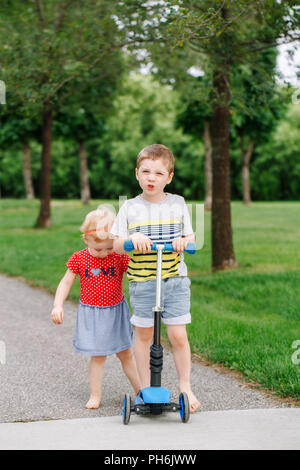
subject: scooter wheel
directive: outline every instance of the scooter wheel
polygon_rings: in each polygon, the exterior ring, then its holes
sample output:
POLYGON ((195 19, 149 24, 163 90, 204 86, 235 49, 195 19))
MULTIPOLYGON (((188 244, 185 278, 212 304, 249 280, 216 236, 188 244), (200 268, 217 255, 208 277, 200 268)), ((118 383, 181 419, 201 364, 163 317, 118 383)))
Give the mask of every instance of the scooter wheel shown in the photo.
POLYGON ((189 401, 188 397, 185 391, 179 395, 180 414, 181 418, 181 419, 183 423, 187 423, 189 419, 190 416, 189 401))
POLYGON ((130 420, 131 410, 131 398, 129 394, 125 394, 125 396, 123 400, 123 409, 122 414, 123 424, 127 425, 128 424, 130 420))

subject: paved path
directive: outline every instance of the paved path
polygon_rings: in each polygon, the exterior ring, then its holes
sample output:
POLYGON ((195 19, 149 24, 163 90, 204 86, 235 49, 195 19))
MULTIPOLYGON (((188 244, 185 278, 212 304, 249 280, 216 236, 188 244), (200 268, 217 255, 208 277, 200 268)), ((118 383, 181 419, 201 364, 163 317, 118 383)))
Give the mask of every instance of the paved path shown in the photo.
MULTIPOLYGON (((0 366, 0 423, 7 423, 50 420, 73 420, 79 418, 96 418, 95 425, 100 417, 115 417, 113 422, 120 419, 123 395, 131 392, 131 387, 123 373, 118 359, 114 356, 108 358, 105 368, 102 405, 99 410, 86 410, 85 404, 89 396, 89 390, 87 372, 88 358, 75 353, 72 344, 76 313, 76 306, 70 302, 65 303, 65 323, 59 327, 50 321, 50 314, 53 301, 53 297, 41 290, 32 288, 22 281, 0 275, 0 341, 5 342, 6 350, 6 363, 0 366)), ((195 423, 208 420, 210 415, 207 411, 285 408, 285 405, 266 397, 257 391, 243 387, 241 383, 228 376, 218 373, 213 369, 193 362, 191 380, 194 391, 202 403, 202 412, 192 416, 195 423)), ((177 378, 172 356, 169 352, 165 351, 162 385, 171 389, 173 400, 178 401, 177 378)), ((174 419, 179 420, 177 416, 163 418, 162 424, 174 419)), ((88 426, 91 421, 85 420, 82 425, 88 426)), ((140 417, 132 416, 139 423, 140 417)), ((281 412, 290 412, 287 408, 281 412)), ((27 423, 34 427, 35 423, 27 423)), ((59 427, 64 425, 59 421, 59 427)))
POLYGON ((212 450, 217 449, 232 450, 300 450, 300 409, 282 408, 280 409, 262 409, 218 411, 197 413, 190 418, 189 422, 185 424, 181 423, 176 414, 167 414, 157 417, 142 417, 135 415, 131 417, 129 425, 125 426, 121 423, 119 416, 73 419, 53 421, 44 421, 25 423, 10 423, 0 424, 0 450, 6 449, 71 450, 106 450, 106 455, 111 456, 113 450, 168 450, 168 454, 172 454, 172 450, 179 450, 183 455, 185 450, 212 450))

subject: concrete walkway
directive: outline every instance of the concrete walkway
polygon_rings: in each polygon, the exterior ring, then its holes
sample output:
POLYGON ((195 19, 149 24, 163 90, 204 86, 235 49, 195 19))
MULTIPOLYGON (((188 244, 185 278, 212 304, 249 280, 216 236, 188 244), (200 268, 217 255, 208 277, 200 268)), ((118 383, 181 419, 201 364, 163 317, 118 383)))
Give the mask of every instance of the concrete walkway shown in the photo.
POLYGON ((166 414, 159 417, 144 418, 136 415, 132 416, 128 425, 123 425, 120 416, 98 418, 76 419, 23 423, 12 423, 0 424, 0 449, 77 450, 165 450, 213 450, 217 449, 250 450, 300 450, 300 409, 290 409, 261 409, 203 412, 193 415, 188 423, 182 424, 177 414, 166 414))
MULTIPOLYGON (((0 339, 6 350, 6 361, 0 367, 0 448, 99 448, 105 449, 180 448, 185 449, 218 448, 242 448, 246 446, 270 446, 272 442, 279 448, 294 448, 300 441, 299 408, 292 408, 245 386, 231 377, 217 372, 213 369, 196 363, 192 364, 191 379, 193 390, 202 403, 201 411, 192 416, 188 424, 181 423, 178 415, 168 414, 161 417, 145 418, 133 415, 129 426, 124 426, 121 421, 122 400, 125 393, 132 393, 131 387, 123 373, 118 359, 114 356, 107 359, 103 384, 103 400, 99 410, 86 410, 85 404, 89 396, 89 390, 87 373, 88 358, 74 353, 72 343, 77 306, 68 301, 65 306, 65 323, 60 326, 53 325, 49 318, 54 297, 39 289, 33 289, 23 282, 0 275, 0 339)), ((169 388, 172 394, 172 401, 178 401, 177 378, 172 355, 165 349, 162 385, 169 388)))

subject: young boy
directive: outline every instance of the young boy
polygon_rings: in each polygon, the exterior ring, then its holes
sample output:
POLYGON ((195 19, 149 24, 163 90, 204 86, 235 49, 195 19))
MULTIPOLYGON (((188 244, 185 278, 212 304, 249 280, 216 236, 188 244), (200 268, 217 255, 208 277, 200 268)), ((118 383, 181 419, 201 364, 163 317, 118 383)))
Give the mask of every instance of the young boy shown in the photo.
POLYGON ((156 253, 151 251, 152 242, 172 242, 174 252, 164 252, 162 266, 162 302, 164 306, 162 320, 166 325, 168 337, 171 343, 174 360, 179 380, 179 392, 186 392, 189 398, 191 413, 195 412, 201 405, 191 390, 190 379, 191 353, 186 331, 186 324, 191 322, 190 309, 190 281, 187 276, 187 269, 184 261, 183 252, 189 242, 195 241, 187 207, 182 196, 164 193, 165 186, 171 182, 174 172, 174 157, 171 151, 163 145, 155 144, 144 148, 138 155, 136 171, 136 177, 142 190, 142 194, 124 203, 111 230, 112 234, 117 237, 114 241, 114 250, 118 253, 124 253, 124 241, 129 238, 133 241, 134 248, 128 270, 130 300, 133 312, 131 321, 135 328, 135 353, 137 366, 143 388, 150 385, 149 353, 153 337, 153 328, 154 320, 152 308, 155 304, 156 253))

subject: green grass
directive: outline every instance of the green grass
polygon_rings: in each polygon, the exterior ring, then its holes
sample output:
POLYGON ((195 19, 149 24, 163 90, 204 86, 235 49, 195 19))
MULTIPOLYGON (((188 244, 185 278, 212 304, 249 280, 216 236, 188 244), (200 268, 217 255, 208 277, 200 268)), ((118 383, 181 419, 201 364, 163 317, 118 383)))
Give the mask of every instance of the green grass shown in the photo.
MULTIPOLYGON (((203 249, 193 256, 185 256, 192 282, 192 324, 187 326, 192 351, 213 362, 220 363, 242 372, 246 378, 272 390, 280 396, 300 398, 300 365, 292 362, 292 345, 295 340, 300 340, 300 253, 299 249, 300 229, 300 202, 274 202, 270 203, 254 203, 249 208, 240 203, 232 203, 232 220, 235 255, 240 267, 234 270, 211 274, 210 214, 205 214, 205 243, 203 249)), ((100 201, 95 201, 88 207, 83 207, 79 201, 52 201, 52 227, 47 230, 32 228, 37 217, 39 205, 38 201, 1 200, 0 205, 0 240, 1 246, 0 271, 12 276, 22 276, 35 285, 44 287, 54 293, 58 283, 65 271, 65 263, 71 254, 85 246, 80 238, 79 227, 85 214, 96 207, 100 201)), ((79 282, 75 281, 69 297, 77 302, 79 295, 79 282)), ((128 282, 124 281, 125 293, 128 294, 128 282)))

